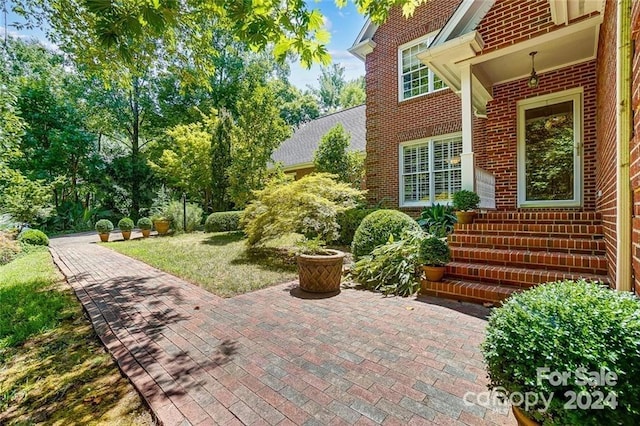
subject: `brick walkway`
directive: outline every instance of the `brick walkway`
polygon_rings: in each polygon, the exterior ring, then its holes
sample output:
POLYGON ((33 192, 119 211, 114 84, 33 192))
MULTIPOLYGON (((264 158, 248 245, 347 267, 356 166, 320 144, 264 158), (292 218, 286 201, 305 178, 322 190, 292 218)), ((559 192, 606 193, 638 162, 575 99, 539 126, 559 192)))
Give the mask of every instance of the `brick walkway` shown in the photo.
POLYGON ((483 338, 486 310, 480 306, 428 299, 385 298, 369 292, 346 289, 332 298, 307 298, 290 283, 228 299, 222 299, 173 276, 94 244, 98 239, 96 234, 54 238, 51 242, 51 250, 55 261, 65 275, 88 312, 101 340, 164 425, 247 424, 416 424, 467 425, 516 424, 512 418, 478 405, 466 406, 462 398, 466 391, 485 391, 485 373, 478 347, 483 338))

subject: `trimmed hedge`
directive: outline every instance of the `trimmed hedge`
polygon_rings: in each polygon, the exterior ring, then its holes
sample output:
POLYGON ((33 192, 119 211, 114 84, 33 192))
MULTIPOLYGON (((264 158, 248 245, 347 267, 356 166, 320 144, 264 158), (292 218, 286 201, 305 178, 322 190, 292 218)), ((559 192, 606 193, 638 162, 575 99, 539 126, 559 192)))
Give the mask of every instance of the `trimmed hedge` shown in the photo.
POLYGON ((413 232, 421 231, 421 228, 416 221, 406 214, 396 210, 384 209, 371 213, 364 218, 354 234, 352 245, 352 253, 357 258, 371 253, 373 249, 388 242, 390 236, 393 235, 395 240, 399 239, 404 231, 413 232))
POLYGON ((339 245, 351 245, 356 231, 364 218, 370 214, 378 210, 377 208, 353 208, 345 211, 337 215, 336 220, 340 227, 339 231, 340 235, 339 239, 335 243, 339 245))
POLYGON ((239 222, 242 211, 228 211, 226 212, 214 212, 208 216, 205 222, 205 232, 220 232, 235 231, 239 230, 239 222))
POLYGON ((24 231, 18 236, 18 240, 23 243, 31 245, 40 246, 49 246, 49 240, 46 234, 39 230, 33 229, 29 229, 24 231))

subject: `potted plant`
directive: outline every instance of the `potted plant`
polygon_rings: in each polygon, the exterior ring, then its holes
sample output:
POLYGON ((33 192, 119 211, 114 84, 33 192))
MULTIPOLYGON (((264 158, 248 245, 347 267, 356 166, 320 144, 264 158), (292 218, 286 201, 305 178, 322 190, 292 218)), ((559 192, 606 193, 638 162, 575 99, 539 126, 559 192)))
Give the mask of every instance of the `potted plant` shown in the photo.
POLYGON ((166 235, 168 232, 170 228, 171 222, 167 217, 160 215, 156 215, 152 217, 153 227, 155 228, 159 235, 166 235))
POLYGON ((445 271, 445 266, 450 260, 450 250, 446 242, 441 239, 433 236, 421 240, 419 252, 419 259, 427 281, 439 281, 443 278, 445 271))
POLYGON ((460 224, 471 224, 476 214, 475 210, 478 208, 480 201, 480 197, 475 192, 467 190, 461 190, 453 193, 453 207, 456 211, 457 221, 460 224))
POLYGON ((640 424, 640 407, 636 401, 640 391, 640 352, 637 347, 640 340, 640 300, 630 293, 614 291, 600 284, 581 280, 550 283, 513 295, 490 315, 485 340, 481 347, 488 371, 490 381, 489 388, 511 404, 520 425, 535 424, 582 425, 617 424, 640 424))
POLYGON ((315 293, 326 293, 339 291, 341 282, 343 261, 345 254, 339 250, 329 249, 324 247, 325 243, 317 237, 312 239, 305 239, 298 244, 298 249, 296 256, 299 278, 299 285, 302 290, 315 293))
POLYGON ((149 238, 150 234, 153 224, 150 218, 146 217, 143 217, 138 220, 137 225, 140 229, 144 238, 149 238))
POLYGON ((98 220, 95 225, 95 228, 99 234, 102 242, 108 242, 109 238, 110 232, 113 231, 114 227, 113 223, 109 220, 105 219, 98 220))
POLYGON ((134 227, 134 223, 132 219, 126 217, 121 219, 118 223, 118 227, 120 230, 124 240, 129 240, 131 235, 131 232, 134 227))

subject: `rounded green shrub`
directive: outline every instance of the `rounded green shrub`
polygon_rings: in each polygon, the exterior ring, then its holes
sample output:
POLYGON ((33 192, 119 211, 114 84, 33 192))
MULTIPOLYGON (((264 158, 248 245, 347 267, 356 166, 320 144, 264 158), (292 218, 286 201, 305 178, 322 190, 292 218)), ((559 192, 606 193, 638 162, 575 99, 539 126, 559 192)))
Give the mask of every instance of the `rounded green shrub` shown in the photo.
POLYGON ((40 230, 32 229, 27 229, 18 236, 18 240, 23 243, 31 245, 40 246, 49 246, 49 240, 46 234, 40 230))
POLYGON ((375 211, 364 218, 354 234, 352 245, 352 252, 355 257, 359 257, 370 254, 375 248, 388 242, 390 236, 393 235, 394 239, 399 239, 403 232, 420 231, 421 229, 416 221, 406 214, 396 210, 386 209, 375 211))
POLYGON ((446 242, 439 238, 433 236, 428 238, 423 239, 420 243, 419 256, 419 260, 421 264, 429 266, 445 266, 450 260, 450 250, 446 242))
POLYGON ((214 212, 208 216, 205 222, 205 232, 218 232, 237 231, 239 228, 239 223, 242 212, 240 211, 228 211, 226 212, 214 212))
POLYGON ((114 226, 113 224, 110 220, 106 219, 102 219, 98 221, 97 221, 95 225, 95 228, 97 232, 101 234, 109 233, 114 230, 114 226))
POLYGON ((337 215, 336 220, 340 227, 339 231, 340 235, 338 239, 335 243, 341 245, 351 245, 355 232, 364 218, 378 209, 376 208, 362 208, 358 207, 358 208, 349 209, 337 215))
MULTIPOLYGON (((166 208, 166 219, 170 220, 172 224, 172 229, 179 232, 185 232, 184 225, 184 207, 182 202, 178 201, 171 201, 166 208)), ((197 205, 193 203, 186 203, 186 209, 187 227, 186 232, 195 232, 202 222, 203 210, 197 205)))
POLYGON ((118 223, 118 228, 119 228, 121 232, 130 232, 134 228, 134 224, 133 220, 127 217, 121 219, 118 223))
POLYGON ((520 406, 526 415, 542 424, 573 425, 625 425, 640 424, 640 405, 636 402, 640 391, 640 300, 630 293, 613 291, 599 284, 581 280, 550 283, 513 295, 500 307, 494 310, 489 319, 482 350, 489 374, 490 388, 519 400, 516 393, 548 397, 554 393, 547 410, 541 403, 530 407, 520 406), (584 377, 596 380, 589 383, 584 377), (592 373, 599 374, 599 381, 592 373))
POLYGON ((138 220, 137 225, 139 229, 144 230, 148 230, 152 229, 153 224, 150 218, 146 217, 143 217, 138 220))

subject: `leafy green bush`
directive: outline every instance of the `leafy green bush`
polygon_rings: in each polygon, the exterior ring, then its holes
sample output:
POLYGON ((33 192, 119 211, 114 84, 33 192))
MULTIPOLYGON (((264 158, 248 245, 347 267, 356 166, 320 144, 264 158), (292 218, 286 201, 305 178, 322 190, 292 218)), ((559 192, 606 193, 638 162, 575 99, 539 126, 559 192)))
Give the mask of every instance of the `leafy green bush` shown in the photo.
POLYGON ((404 231, 420 230, 421 229, 417 222, 407 215, 397 210, 384 209, 373 212, 364 218, 354 234, 352 245, 352 253, 357 258, 371 253, 375 247, 385 244, 391 235, 398 240, 404 231))
POLYGON ((438 237, 444 237, 453 232, 455 223, 457 222, 457 218, 455 214, 452 206, 437 204, 435 204, 429 207, 425 207, 422 211, 420 217, 417 221, 424 231, 438 237))
POLYGON ((491 389, 503 388, 507 393, 520 392, 531 392, 547 397, 554 393, 547 412, 540 412, 541 404, 529 408, 527 415, 541 423, 563 425, 640 425, 640 406, 637 401, 640 390, 640 301, 630 293, 613 291, 597 284, 581 280, 551 283, 511 296, 501 307, 494 310, 490 317, 482 350, 488 369, 491 389), (616 385, 601 383, 597 386, 578 382, 581 367, 586 372, 610 372, 617 375, 616 385), (572 392, 579 396, 577 400, 602 403, 603 409, 564 409, 572 392), (571 373, 567 382, 554 386, 543 375, 571 373), (613 406, 610 395, 616 395, 617 407, 613 406), (600 392, 605 398, 598 397, 600 392))
POLYGON ((208 216, 205 222, 205 232, 216 232, 237 231, 239 228, 239 223, 242 211, 229 211, 225 212, 214 212, 208 216))
POLYGON ((121 232, 130 232, 134 228, 134 224, 133 220, 127 217, 120 219, 118 223, 118 228, 119 228, 121 232))
POLYGON ((455 210, 461 211, 465 211, 474 210, 478 208, 480 201, 480 197, 475 192, 467 190, 461 190, 454 193, 452 203, 455 210))
MULTIPOLYGON (((184 232, 184 224, 183 217, 184 219, 183 203, 178 201, 171 201, 166 208, 166 218, 172 222, 172 228, 179 232, 184 232)), ((186 232, 192 232, 196 230, 202 221, 203 211, 198 205, 191 203, 187 203, 187 228, 186 232)))
POLYGON ((450 260, 450 250, 446 242, 439 238, 434 236, 423 239, 420 244, 419 257, 420 263, 427 266, 445 266, 450 260))
POLYGON ((356 262, 351 272, 352 278, 366 288, 388 294, 393 294, 401 296, 409 296, 415 293, 420 286, 418 273, 420 244, 426 236, 423 231, 418 227, 404 232, 401 238, 395 241, 392 235, 387 243, 377 247, 368 255, 364 256, 356 262))
POLYGON ((348 209, 355 207, 362 198, 362 192, 345 183, 336 182, 333 175, 322 173, 313 173, 295 181, 272 180, 263 190, 255 192, 257 198, 247 206, 242 217, 241 222, 248 237, 248 245, 253 246, 292 232, 303 234, 308 238, 318 237, 327 242, 335 241, 339 236, 338 230, 339 226, 336 219, 338 214, 348 209))
POLYGON ((151 219, 147 217, 142 217, 138 220, 137 224, 138 228, 142 230, 148 230, 152 229, 152 224, 153 226, 151 219))
POLYGON ((340 235, 335 244, 344 245, 351 245, 355 233, 363 219, 371 213, 378 210, 377 208, 363 208, 359 207, 357 208, 350 209, 338 214, 336 219, 338 224, 340 227, 340 235))
POLYGON ((46 234, 40 230, 32 229, 28 229, 19 234, 18 239, 21 242, 25 244, 40 246, 49 246, 49 240, 46 234))
POLYGON ((113 224, 110 220, 106 219, 102 219, 98 221, 97 220, 95 227, 96 230, 101 234, 109 233, 114 230, 114 226, 113 224))

